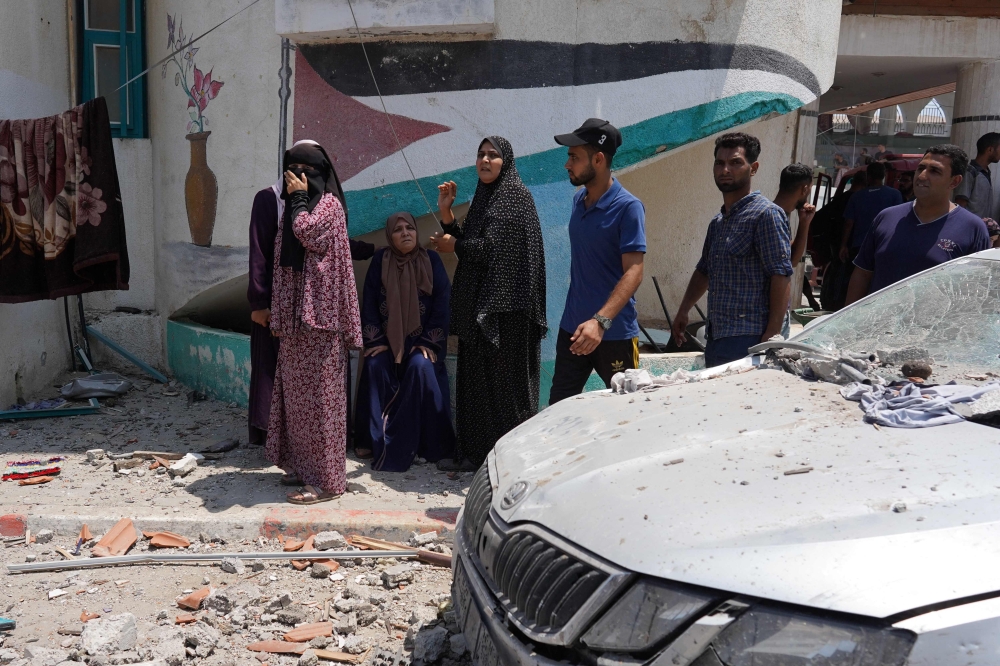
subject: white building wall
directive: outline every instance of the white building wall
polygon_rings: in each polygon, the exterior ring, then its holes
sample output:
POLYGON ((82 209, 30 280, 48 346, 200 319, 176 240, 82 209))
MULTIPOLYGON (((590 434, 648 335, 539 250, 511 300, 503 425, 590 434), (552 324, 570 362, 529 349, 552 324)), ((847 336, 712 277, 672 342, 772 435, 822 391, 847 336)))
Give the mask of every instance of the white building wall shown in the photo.
MULTIPOLYGON (((35 0, 31 2, 19 2, 15 12, 12 3, 5 3, 0 18, 0 118, 30 118, 59 113, 70 106, 66 10, 66 0, 35 0)), ((18 398, 28 399, 45 387, 69 364, 70 354, 63 314, 63 304, 61 300, 19 304, 0 304, 0 338, 3 342, 0 357, 0 409, 6 409, 18 398)))

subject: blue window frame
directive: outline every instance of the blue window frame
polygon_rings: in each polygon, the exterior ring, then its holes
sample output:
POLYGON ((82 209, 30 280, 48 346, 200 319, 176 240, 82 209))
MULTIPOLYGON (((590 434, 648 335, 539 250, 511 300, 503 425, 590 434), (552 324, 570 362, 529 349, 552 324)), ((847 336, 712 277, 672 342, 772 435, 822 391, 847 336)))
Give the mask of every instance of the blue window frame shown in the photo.
POLYGON ((124 88, 118 90, 126 81, 145 69, 144 0, 77 0, 80 31, 80 74, 81 100, 87 101, 103 95, 107 102, 113 137, 146 138, 146 102, 145 77, 141 77, 124 88))

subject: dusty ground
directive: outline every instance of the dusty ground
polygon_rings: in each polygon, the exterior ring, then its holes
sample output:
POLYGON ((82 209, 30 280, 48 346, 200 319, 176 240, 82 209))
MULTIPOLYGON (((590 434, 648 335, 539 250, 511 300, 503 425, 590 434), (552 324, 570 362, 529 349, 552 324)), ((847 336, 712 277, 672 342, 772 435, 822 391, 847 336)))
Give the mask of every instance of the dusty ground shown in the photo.
MULTIPOLYGON (((64 455, 60 477, 43 486, 20 487, 14 482, 0 482, 0 511, 27 514, 30 531, 54 530, 52 542, 0 548, 0 564, 63 560, 56 547, 72 550, 81 525, 86 522, 97 539, 121 517, 131 517, 139 530, 169 529, 190 538, 194 545, 185 552, 280 551, 279 533, 298 536, 346 524, 342 531, 403 540, 411 527, 441 530, 440 546, 447 548, 455 515, 463 502, 471 474, 450 478, 430 464, 416 465, 404 474, 372 472, 363 461, 348 459, 348 476, 354 490, 337 501, 310 508, 308 515, 287 513, 295 508, 283 501, 288 489, 278 483, 280 472, 263 458, 263 448, 246 446, 245 410, 211 400, 190 402, 183 386, 153 383, 142 375, 131 375, 136 387, 126 397, 107 401, 97 415, 0 422, 0 448, 6 461, 64 455), (109 457, 91 463, 85 451, 100 448, 113 455, 148 450, 182 453, 202 450, 226 438, 238 438, 242 445, 216 461, 204 461, 189 476, 174 479, 143 464, 117 473, 109 457)), ((284 619, 318 622, 328 604, 330 620, 347 632, 334 635, 328 648, 372 646, 366 664, 392 663, 377 658, 379 648, 409 657, 415 641, 443 642, 443 650, 432 663, 462 661, 449 640, 457 629, 448 608, 451 570, 414 564, 414 582, 400 589, 388 589, 378 576, 396 561, 349 561, 329 578, 320 579, 294 569, 286 562, 267 562, 263 571, 253 571, 248 559, 245 574, 225 573, 216 565, 157 565, 69 572, 3 575, 0 615, 17 620, 18 628, 3 638, 0 663, 56 664, 65 659, 101 664, 131 663, 161 658, 177 646, 177 628, 187 637, 187 663, 296 664, 299 656, 256 655, 245 648, 248 643, 280 637, 293 626, 277 620, 272 603, 285 593, 305 615, 284 619), (129 613, 136 617, 137 641, 134 648, 93 656, 80 649, 81 611, 86 610, 108 616, 129 613), (176 627, 176 596, 207 586, 230 588, 242 584, 253 591, 239 596, 235 610, 200 610, 196 626, 176 627), (363 604, 355 613, 359 627, 349 631, 349 611, 363 604), (47 655, 36 652, 41 647, 64 651, 47 655), (203 645, 218 638, 210 657, 203 645), (49 593, 57 588, 67 593, 50 600, 49 593)), ((141 539, 132 552, 141 552, 149 546, 141 539)), ((454 639, 454 648, 461 652, 461 639, 454 639)), ((184 660, 167 656, 171 666, 184 660)))
MULTIPOLYGON (((2 616, 17 620, 17 629, 7 634, 0 649, 0 663, 54 665, 66 661, 89 661, 90 665, 140 662, 164 657, 167 664, 299 664, 299 656, 278 656, 248 651, 247 644, 263 640, 279 639, 297 623, 322 621, 325 610, 338 632, 312 646, 367 653, 366 664, 380 663, 377 658, 381 652, 409 657, 415 644, 441 639, 442 649, 431 663, 463 663, 462 655, 452 653, 452 645, 461 651, 462 638, 450 639, 458 633, 450 607, 451 570, 417 564, 412 565, 413 582, 400 589, 388 589, 381 579, 381 571, 396 564, 395 560, 369 560, 346 563, 328 579, 313 578, 309 569, 299 572, 285 562, 268 562, 260 572, 247 560, 244 574, 225 573, 216 565, 152 565, 88 570, 7 575, 3 583, 2 616), (107 654, 89 654, 82 648, 88 636, 79 637, 83 610, 105 616, 90 623, 99 623, 110 617, 130 614, 135 617, 136 637, 134 644, 114 644, 107 654), (176 626, 177 616, 190 612, 178 607, 175 598, 210 585, 230 599, 231 608, 224 602, 202 602, 215 607, 193 613, 200 619, 194 625, 176 626), (49 593, 59 589, 66 594, 49 600, 49 593), (292 602, 284 609, 280 601, 285 594, 292 602), (176 648, 178 639, 185 640, 187 651, 176 648), (196 638, 207 635, 210 649, 196 638), (39 654, 38 647, 62 652, 39 654)), ((1 554, 6 562, 23 561, 26 553, 52 552, 53 546, 71 547, 70 539, 57 539, 47 545, 8 547, 1 554)), ((261 543, 219 544, 217 550, 280 551, 278 540, 261 543)))

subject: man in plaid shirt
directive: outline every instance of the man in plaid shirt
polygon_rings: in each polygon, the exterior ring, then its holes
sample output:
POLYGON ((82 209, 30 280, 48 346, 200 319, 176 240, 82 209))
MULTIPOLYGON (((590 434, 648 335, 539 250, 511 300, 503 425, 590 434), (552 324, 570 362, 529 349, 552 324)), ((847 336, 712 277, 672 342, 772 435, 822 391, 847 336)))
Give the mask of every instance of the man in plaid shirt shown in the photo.
POLYGON ((761 146, 757 138, 744 133, 727 133, 716 139, 714 177, 724 201, 721 212, 710 222, 701 258, 691 278, 679 310, 673 322, 673 334, 680 345, 685 341, 690 309, 708 291, 708 340, 705 355, 706 367, 721 365, 745 357, 749 347, 780 333, 790 295, 791 255, 788 221, 784 211, 756 191, 751 191, 751 179, 756 174, 761 146))

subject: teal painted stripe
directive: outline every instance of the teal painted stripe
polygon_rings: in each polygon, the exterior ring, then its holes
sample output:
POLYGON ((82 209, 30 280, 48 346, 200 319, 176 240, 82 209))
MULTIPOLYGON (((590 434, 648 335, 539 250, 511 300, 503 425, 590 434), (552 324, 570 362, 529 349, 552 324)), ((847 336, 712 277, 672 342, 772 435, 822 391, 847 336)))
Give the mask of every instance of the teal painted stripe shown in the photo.
MULTIPOLYGON (((797 98, 781 93, 752 92, 736 95, 660 116, 623 128, 623 147, 615 156, 615 168, 624 168, 654 156, 661 145, 670 150, 770 114, 785 114, 801 106, 803 102, 797 98)), ((424 213, 426 207, 413 181, 404 181, 380 187, 345 192, 351 216, 350 236, 359 236, 382 228, 386 217, 393 212, 403 210, 419 215, 424 213)), ((541 185, 565 180, 565 148, 557 148, 517 158, 518 169, 526 186, 541 185)), ((421 187, 434 206, 436 187, 441 181, 451 180, 457 182, 460 192, 473 193, 478 178, 472 165, 463 168, 419 179, 421 187)))
POLYGON ((169 320, 167 324, 167 354, 168 364, 175 377, 186 387, 198 390, 215 399, 236 404, 244 408, 248 407, 251 362, 249 336, 207 327, 192 323, 169 320))

